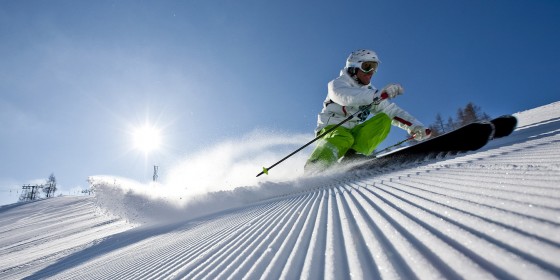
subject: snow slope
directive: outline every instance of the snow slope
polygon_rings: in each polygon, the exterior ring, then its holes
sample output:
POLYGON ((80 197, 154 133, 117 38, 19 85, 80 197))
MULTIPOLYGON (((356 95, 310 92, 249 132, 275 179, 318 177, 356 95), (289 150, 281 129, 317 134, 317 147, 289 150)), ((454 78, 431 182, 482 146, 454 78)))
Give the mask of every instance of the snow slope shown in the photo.
POLYGON ((206 279, 274 279, 278 278, 347 279, 415 279, 456 278, 479 279, 560 279, 560 101, 549 105, 518 113, 519 127, 511 136, 493 141, 481 150, 436 160, 385 169, 323 175, 281 183, 264 183, 255 187, 240 187, 231 191, 215 192, 198 196, 174 198, 167 196, 153 197, 127 183, 108 183, 100 179, 96 198, 65 197, 0 207, 0 279, 51 278, 150 279, 155 278, 206 279))

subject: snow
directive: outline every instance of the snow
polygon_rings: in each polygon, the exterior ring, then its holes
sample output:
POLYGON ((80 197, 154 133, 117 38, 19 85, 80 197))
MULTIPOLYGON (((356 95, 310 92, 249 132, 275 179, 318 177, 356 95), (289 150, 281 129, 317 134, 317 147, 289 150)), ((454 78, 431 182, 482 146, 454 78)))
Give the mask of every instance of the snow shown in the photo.
MULTIPOLYGON (((517 113, 519 124, 517 130, 508 137, 494 140, 480 150, 439 159, 376 170, 342 171, 310 177, 294 176, 283 182, 231 182, 219 190, 209 184, 194 191, 184 191, 178 179, 163 184, 143 184, 122 178, 95 176, 96 197, 62 197, 0 207, 0 279, 43 278, 67 279, 86 278, 117 279, 173 278, 182 279, 277 279, 311 278, 316 279, 414 279, 460 278, 477 279, 560 279, 560 101, 539 108, 517 113)), ((240 169, 249 165, 244 160, 240 169)))

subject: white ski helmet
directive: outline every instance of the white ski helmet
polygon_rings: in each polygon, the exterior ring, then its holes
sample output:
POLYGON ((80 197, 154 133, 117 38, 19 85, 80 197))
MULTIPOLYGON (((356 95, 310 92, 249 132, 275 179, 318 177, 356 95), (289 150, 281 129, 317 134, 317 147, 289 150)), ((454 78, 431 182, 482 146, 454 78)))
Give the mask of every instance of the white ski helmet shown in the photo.
POLYGON ((351 53, 347 59, 346 64, 346 69, 353 68, 361 68, 361 64, 366 61, 370 61, 375 62, 379 64, 380 62, 377 55, 374 51, 364 49, 360 49, 351 53))

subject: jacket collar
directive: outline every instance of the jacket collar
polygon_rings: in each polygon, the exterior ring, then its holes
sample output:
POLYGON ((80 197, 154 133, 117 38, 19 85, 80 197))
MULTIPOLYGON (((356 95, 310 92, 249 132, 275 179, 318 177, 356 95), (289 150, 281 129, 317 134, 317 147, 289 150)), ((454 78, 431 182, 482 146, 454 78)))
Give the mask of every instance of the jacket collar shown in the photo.
POLYGON ((340 72, 340 76, 343 76, 353 84, 354 86, 359 87, 370 87, 371 89, 371 83, 367 85, 364 85, 362 84, 351 76, 348 73, 344 67, 340 72))

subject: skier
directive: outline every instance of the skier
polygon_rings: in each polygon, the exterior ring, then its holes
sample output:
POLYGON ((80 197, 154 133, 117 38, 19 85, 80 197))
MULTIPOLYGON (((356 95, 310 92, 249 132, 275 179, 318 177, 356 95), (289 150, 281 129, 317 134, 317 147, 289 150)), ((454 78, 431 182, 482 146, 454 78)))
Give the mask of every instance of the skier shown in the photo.
POLYGON ((404 129, 418 141, 426 139, 430 136, 431 131, 409 114, 388 100, 404 93, 404 88, 398 84, 389 84, 379 91, 370 84, 371 78, 376 71, 380 62, 376 53, 370 50, 361 49, 351 53, 347 59, 345 68, 341 69, 340 76, 328 83, 328 93, 323 105, 323 109, 318 116, 316 135, 323 133, 338 124, 349 116, 362 110, 358 115, 321 138, 305 165, 305 173, 321 171, 331 166, 345 155, 359 154, 370 155, 375 149, 388 135, 392 125, 404 129), (368 119, 370 114, 374 115, 368 119))

